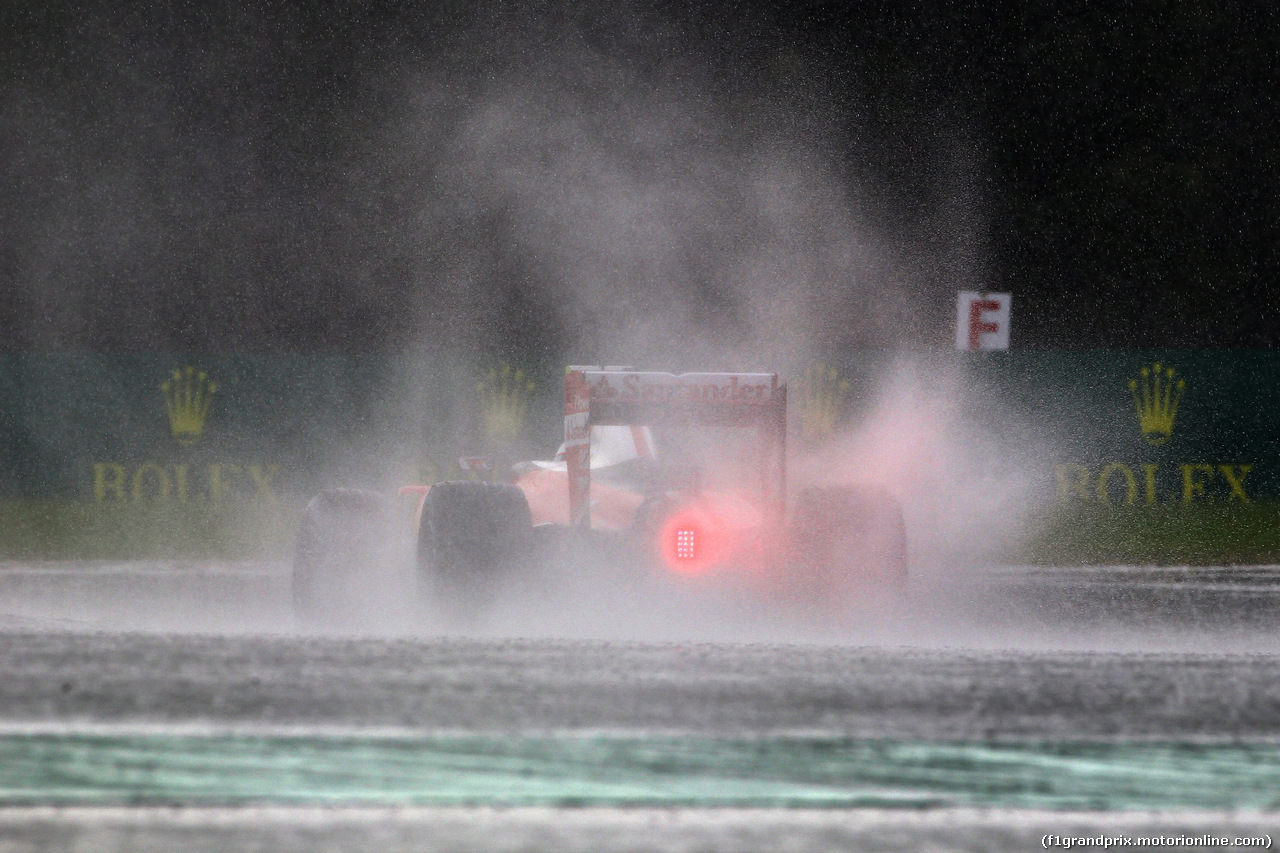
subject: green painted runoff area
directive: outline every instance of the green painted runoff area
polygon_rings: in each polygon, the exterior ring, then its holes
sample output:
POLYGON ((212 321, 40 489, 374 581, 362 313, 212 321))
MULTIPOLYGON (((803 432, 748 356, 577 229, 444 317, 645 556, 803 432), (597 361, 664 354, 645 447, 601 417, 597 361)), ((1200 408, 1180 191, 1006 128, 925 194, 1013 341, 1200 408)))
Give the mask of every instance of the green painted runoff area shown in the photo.
POLYGON ((88 735, 0 735, 0 804, 309 803, 532 805, 600 805, 880 808, 986 807, 1086 810, 1211 809, 1280 810, 1280 746, 1155 743, 931 743, 795 737, 718 739, 682 737, 399 737, 88 735))

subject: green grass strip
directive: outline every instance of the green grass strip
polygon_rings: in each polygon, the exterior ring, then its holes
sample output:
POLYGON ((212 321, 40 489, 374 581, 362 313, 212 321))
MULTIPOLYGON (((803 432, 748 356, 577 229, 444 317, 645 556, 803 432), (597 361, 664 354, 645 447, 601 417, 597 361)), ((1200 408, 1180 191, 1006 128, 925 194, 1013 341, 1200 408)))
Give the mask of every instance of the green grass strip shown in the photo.
POLYGON ((0 560, 51 560, 244 559, 289 554, 302 507, 293 503, 266 501, 167 503, 36 501, 0 501, 0 560))
POLYGON ((1048 512, 1033 528, 1032 534, 1006 556, 1011 563, 1054 565, 1249 565, 1280 563, 1280 502, 1143 506, 1065 505, 1048 512))

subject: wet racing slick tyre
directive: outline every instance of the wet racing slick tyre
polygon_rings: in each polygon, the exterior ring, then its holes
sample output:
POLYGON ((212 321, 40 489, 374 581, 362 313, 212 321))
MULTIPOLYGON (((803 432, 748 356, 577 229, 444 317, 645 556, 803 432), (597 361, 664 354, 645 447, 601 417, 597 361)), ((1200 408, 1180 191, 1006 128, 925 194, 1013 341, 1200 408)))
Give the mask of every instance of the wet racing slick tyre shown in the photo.
POLYGON ((380 493, 354 488, 340 488, 322 491, 310 501, 304 511, 296 540, 292 576, 292 595, 295 616, 302 622, 315 626, 339 626, 357 620, 370 603, 371 588, 385 560, 388 531, 388 500, 380 493))
POLYGON ((456 481, 434 484, 423 503, 418 535, 419 594, 429 605, 464 618, 475 618, 494 600, 513 576, 533 558, 534 541, 530 509, 523 492, 511 484, 477 481, 456 481))
POLYGON ((660 535, 666 523, 681 508, 681 502, 671 497, 663 495, 646 497, 636 509, 631 526, 628 532, 628 544, 632 552, 653 567, 665 570, 660 543, 660 535))
POLYGON ((797 497, 788 532, 791 594, 808 608, 830 615, 869 609, 899 597, 905 590, 907 578, 907 543, 902 507, 887 491, 876 487, 806 487, 797 497))

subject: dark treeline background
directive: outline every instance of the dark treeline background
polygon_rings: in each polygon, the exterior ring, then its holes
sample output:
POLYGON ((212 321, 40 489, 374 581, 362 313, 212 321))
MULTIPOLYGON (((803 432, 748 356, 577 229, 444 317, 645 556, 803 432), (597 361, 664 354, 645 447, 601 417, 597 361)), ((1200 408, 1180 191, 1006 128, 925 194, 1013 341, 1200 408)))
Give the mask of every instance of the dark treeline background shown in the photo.
MULTIPOLYGON (((0 16, 0 342, 2 350, 311 351, 396 349, 446 334, 457 318, 432 293, 445 286, 417 244, 441 237, 418 214, 431 194, 378 152, 423 85, 448 93, 563 49, 565 38, 644 81, 701 69, 710 100, 760 92, 802 134, 806 113, 821 117, 820 148, 856 181, 860 208, 887 244, 912 245, 917 256, 949 257, 931 244, 964 242, 965 275, 953 276, 944 261, 916 287, 910 336, 831 337, 839 343, 948 347, 955 289, 973 285, 1015 293, 1014 347, 1272 347, 1280 343, 1278 224, 1280 14, 1273 3, 1206 2, 1091 3, 1069 12, 1054 4, 817 3, 609 4, 403 3, 378 2, 187 4, 5 4, 0 16), (962 226, 938 236, 935 213, 956 191, 955 173, 964 187, 962 226)), ((557 350, 582 340, 581 319, 557 313, 547 285, 516 256, 471 279, 492 292, 491 332, 510 349, 557 350)), ((483 240, 502 241, 501 214, 487 214, 483 240)), ((864 297, 850 291, 850 317, 864 297)))

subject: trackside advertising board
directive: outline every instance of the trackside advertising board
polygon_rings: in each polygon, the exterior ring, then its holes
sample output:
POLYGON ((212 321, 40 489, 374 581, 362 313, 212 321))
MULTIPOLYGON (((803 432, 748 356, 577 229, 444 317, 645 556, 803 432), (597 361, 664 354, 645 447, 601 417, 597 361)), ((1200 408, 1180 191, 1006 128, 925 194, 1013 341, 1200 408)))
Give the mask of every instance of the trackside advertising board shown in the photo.
POLYGON ((1020 422, 1035 434, 1048 454, 1039 473, 1058 503, 1164 506, 1206 503, 1239 504, 1280 498, 1280 353, 1262 352, 1135 351, 991 353, 972 357, 968 372, 974 385, 986 389, 992 401, 988 421, 1020 422))
MULTIPOLYGON (((477 389, 475 372, 437 357, 425 364, 380 358, 267 356, 257 357, 145 355, 114 356, 80 355, 0 355, 0 498, 128 503, 221 504, 306 496, 325 486, 343 483, 379 485, 394 477, 415 478, 423 449, 441 443, 441 437, 480 431, 477 422, 454 420, 487 392, 477 389)), ((512 406, 491 407, 495 430, 508 429, 512 406)), ((501 388, 486 393, 506 404, 514 399, 501 388)))
MULTIPOLYGON (((300 502, 324 486, 351 484, 388 488, 403 482, 476 475, 456 468, 458 456, 493 453, 548 458, 563 438, 563 364, 474 366, 438 354, 409 358, 366 356, 0 355, 0 500, 71 502, 90 505, 180 505, 190 508, 269 501, 300 502)), ((1237 505, 1280 499, 1280 353, 1257 351, 988 351, 921 354, 923 384, 936 372, 940 394, 961 394, 965 415, 998 441, 1039 448, 1030 463, 1047 505, 1178 506, 1193 504, 1237 505)), ((833 354, 782 378, 788 383, 792 434, 812 442, 855 424, 867 413, 900 354, 860 350, 833 354)), ((755 388, 733 387, 732 394, 756 393, 755 388)))

